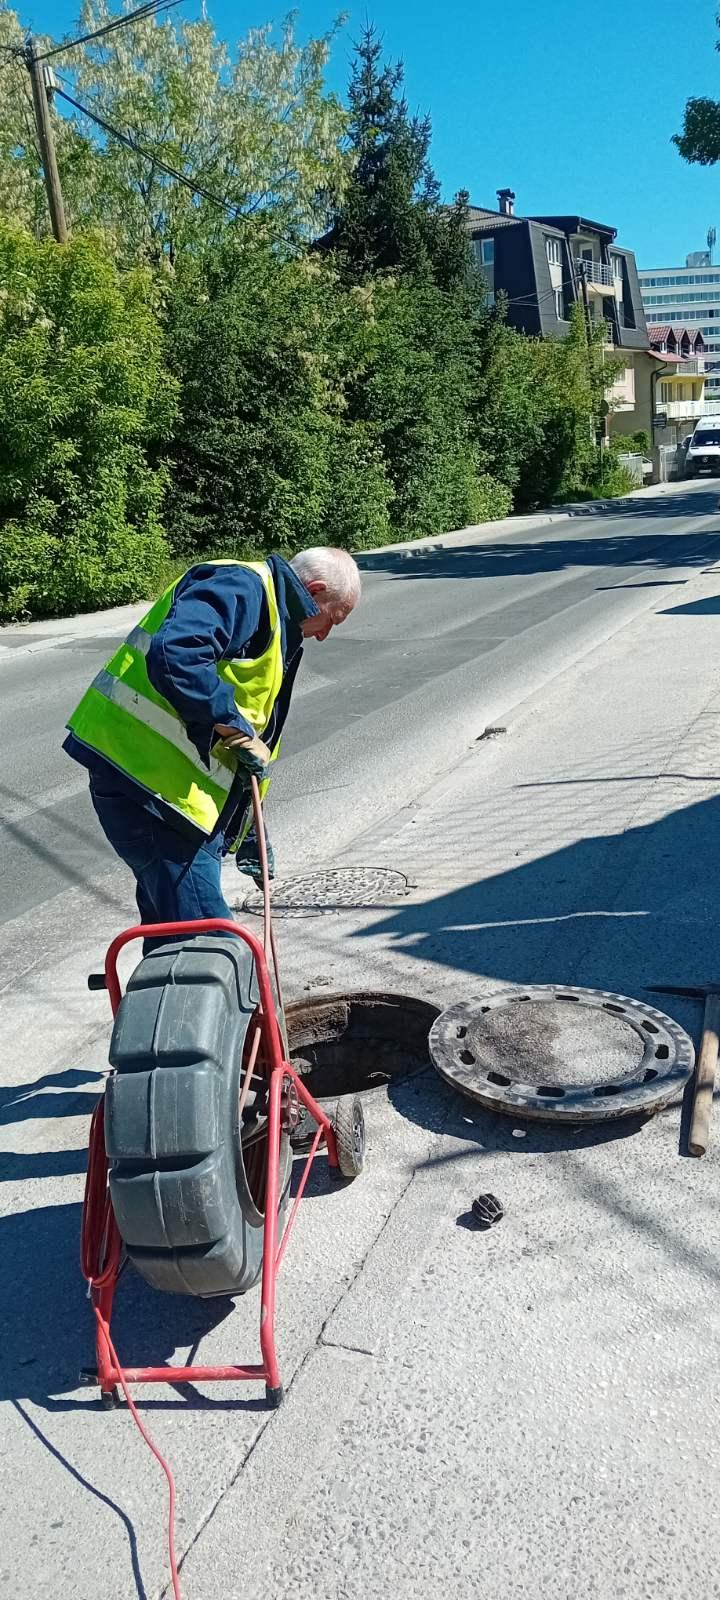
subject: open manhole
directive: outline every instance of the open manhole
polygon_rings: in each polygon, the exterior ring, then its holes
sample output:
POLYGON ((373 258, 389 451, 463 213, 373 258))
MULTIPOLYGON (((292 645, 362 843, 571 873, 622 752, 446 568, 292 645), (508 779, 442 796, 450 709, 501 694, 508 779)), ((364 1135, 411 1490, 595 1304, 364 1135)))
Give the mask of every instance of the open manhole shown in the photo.
POLYGON ((411 997, 390 993, 359 992, 316 997, 289 1005, 285 1011, 291 1061, 314 1097, 320 1100, 336 1099, 345 1094, 374 1090, 429 1067, 428 1036, 439 1010, 428 1002, 411 997))
MULTIPOLYGON (((411 886, 404 873, 383 867, 352 867, 342 869, 322 870, 276 882, 271 891, 273 915, 281 917, 320 915, 372 906, 405 896, 411 886)), ((256 914, 262 914, 263 901, 262 892, 248 879, 248 886, 239 909, 256 914)))
POLYGON ((622 995, 573 987, 559 988, 548 985, 509 989, 458 1004, 441 1013, 431 1028, 429 1045, 434 1066, 449 1083, 490 1110, 548 1121, 586 1123, 650 1114, 679 1098, 694 1066, 694 1047, 685 1031, 665 1014, 622 995))

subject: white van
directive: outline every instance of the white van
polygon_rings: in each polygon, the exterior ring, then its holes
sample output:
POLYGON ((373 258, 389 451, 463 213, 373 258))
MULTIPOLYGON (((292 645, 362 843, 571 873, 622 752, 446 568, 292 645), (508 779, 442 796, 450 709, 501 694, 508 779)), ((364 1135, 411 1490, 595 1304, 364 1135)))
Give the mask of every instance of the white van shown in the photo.
POLYGON ((703 417, 697 423, 686 453, 684 466, 686 477, 695 477, 703 473, 720 476, 720 415, 703 417))

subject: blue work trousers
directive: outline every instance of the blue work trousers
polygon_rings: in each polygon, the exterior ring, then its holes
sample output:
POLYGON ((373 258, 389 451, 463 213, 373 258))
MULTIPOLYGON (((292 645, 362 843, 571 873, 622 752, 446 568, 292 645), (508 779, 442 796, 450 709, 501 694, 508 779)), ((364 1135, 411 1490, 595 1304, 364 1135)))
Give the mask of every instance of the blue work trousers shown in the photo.
MULTIPOLYGON (((139 797, 137 801, 112 787, 112 781, 92 774, 90 786, 91 798, 102 829, 114 850, 132 871, 136 881, 136 900, 141 923, 179 922, 219 917, 234 920, 223 895, 221 885, 222 835, 198 841, 181 833, 150 812, 139 797)), ((144 953, 162 944, 163 939, 145 940, 144 953)))

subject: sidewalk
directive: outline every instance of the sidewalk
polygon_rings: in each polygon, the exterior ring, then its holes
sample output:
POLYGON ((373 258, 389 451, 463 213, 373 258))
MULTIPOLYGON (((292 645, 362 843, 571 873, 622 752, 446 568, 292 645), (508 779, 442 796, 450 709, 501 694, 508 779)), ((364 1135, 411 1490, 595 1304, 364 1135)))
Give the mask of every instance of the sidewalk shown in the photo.
MULTIPOLYGON (((678 1158, 679 1108, 632 1134, 519 1129, 455 1096, 431 1073, 368 1098, 371 1143, 368 1173, 351 1189, 313 1192, 303 1206, 280 1286, 278 1336, 289 1395, 272 1417, 235 1397, 146 1397, 142 1412, 177 1473, 183 1600, 384 1600, 421 1595, 429 1600, 672 1600, 715 1595, 716 1495, 691 1490, 718 1481, 720 1441, 717 1191, 720 1138, 702 1163, 678 1158), (480 1188, 501 1196, 507 1216, 489 1236, 457 1225, 480 1188)), ((446 1004, 508 981, 582 983, 638 994, 652 981, 701 983, 717 976, 717 866, 720 835, 720 574, 657 586, 657 607, 564 673, 412 807, 362 839, 334 865, 393 866, 417 886, 404 898, 367 911, 277 921, 287 992, 387 988, 446 1004)), ((101 1416, 74 1384, 91 1332, 75 1264, 81 1152, 104 1058, 103 997, 98 995, 97 1042, 67 1050, 73 1018, 57 1028, 52 1074, 65 1048, 65 1077, 18 1087, 9 1134, 0 1257, 6 1411, 4 1500, 9 1512, 3 1564, 17 1600, 60 1592, 69 1600, 156 1600, 164 1586, 164 1483, 126 1415, 101 1416), (50 1300, 43 1303, 37 1262, 43 1261, 50 1300)), ((128 1277, 117 1330, 122 1355, 179 1357, 192 1345, 197 1361, 241 1359, 255 1336, 256 1300, 217 1309, 149 1294, 128 1277)), ((697 1033, 698 1009, 668 1006, 697 1033)))
MULTIPOLYGON (((279 1548, 245 1554, 242 1578, 233 1577, 228 1553, 247 1489, 246 1475, 228 1495, 185 1568, 189 1593, 356 1600, 418 1595, 459 1600, 709 1597, 718 1591, 707 1557, 719 1533, 716 1495, 692 1496, 692 1485, 717 1483, 720 1469, 720 1256, 716 1219, 720 1131, 703 1163, 678 1157, 679 1107, 633 1134, 516 1129, 428 1085, 422 1094, 396 1091, 389 1118, 431 1127, 444 1103, 444 1130, 391 1219, 404 1250, 375 1249, 358 1284, 351 1313, 320 1344, 373 1350, 365 1388, 287 1522, 279 1548), (487 1237, 456 1223, 480 1188, 501 1196, 506 1220, 487 1237)), ((482 743, 444 787, 351 854, 354 860, 395 866, 421 886, 408 900, 365 918, 307 922, 302 940, 282 923, 282 949, 296 986, 325 970, 333 987, 386 984, 445 1004, 507 981, 583 983, 639 995, 653 981, 702 982, 717 978, 720 817, 720 582, 709 576, 685 588, 678 608, 669 586, 654 612, 588 659, 493 743, 482 743)), ((682 1002, 669 1008, 697 1034, 700 1009, 682 1002)))

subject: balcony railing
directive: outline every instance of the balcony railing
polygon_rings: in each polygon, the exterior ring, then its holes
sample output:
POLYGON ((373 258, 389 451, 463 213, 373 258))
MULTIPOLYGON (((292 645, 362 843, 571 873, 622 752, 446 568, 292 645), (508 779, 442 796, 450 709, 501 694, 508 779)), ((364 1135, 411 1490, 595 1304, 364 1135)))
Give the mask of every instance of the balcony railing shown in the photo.
POLYGON ((694 400, 665 402, 660 397, 658 401, 658 412, 666 414, 669 420, 683 420, 696 419, 707 414, 709 410, 713 411, 713 404, 702 400, 694 400))
POLYGON ((611 290, 614 288, 614 278, 612 268, 605 264, 594 260, 578 257, 575 261, 578 277, 584 276, 587 283, 595 287, 611 290))

